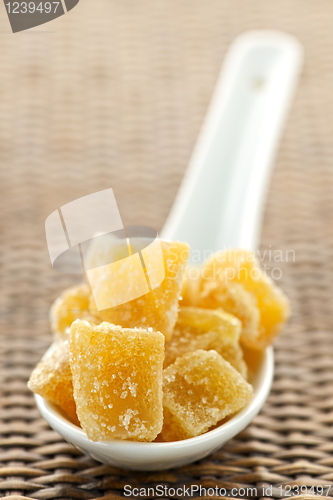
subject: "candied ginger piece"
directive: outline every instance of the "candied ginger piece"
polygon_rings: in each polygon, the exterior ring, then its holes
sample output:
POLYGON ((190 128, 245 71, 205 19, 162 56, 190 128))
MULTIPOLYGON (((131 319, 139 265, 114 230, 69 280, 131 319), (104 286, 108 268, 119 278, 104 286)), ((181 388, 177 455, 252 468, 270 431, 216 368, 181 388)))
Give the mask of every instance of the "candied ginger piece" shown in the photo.
POLYGON ((251 349, 244 345, 243 348, 243 354, 244 360, 247 366, 248 372, 248 379, 250 382, 255 379, 256 376, 258 372, 258 367, 262 365, 265 354, 266 353, 262 350, 255 349, 251 349))
POLYGON ((164 417, 164 423, 162 431, 162 438, 166 441, 181 440, 200 435, 205 432, 212 426, 229 415, 233 414, 245 406, 253 394, 252 386, 246 382, 238 372, 214 350, 208 351, 198 350, 179 357, 176 362, 164 370, 163 395, 164 417))
POLYGON ((198 306, 203 308, 214 309, 221 308, 239 319, 242 323, 241 340, 243 344, 252 342, 255 343, 258 337, 260 314, 257 306, 255 297, 244 289, 243 285, 236 283, 227 283, 207 280, 202 283, 202 289, 197 301, 198 306))
POLYGON ((86 321, 77 320, 71 325, 70 360, 73 377, 74 394, 79 420, 88 437, 94 441, 117 439, 126 439, 136 441, 153 441, 161 430, 163 421, 162 398, 162 371, 164 356, 164 336, 159 332, 138 329, 129 329, 104 322, 99 325, 90 324, 86 321))
POLYGON ((84 318, 89 319, 89 321, 98 323, 100 321, 89 312, 89 304, 91 292, 90 287, 86 284, 83 284, 71 287, 64 291, 61 296, 57 298, 51 307, 50 312, 50 318, 51 328, 54 333, 62 337, 65 333, 66 329, 70 327, 73 321, 84 318))
MULTIPOLYGON (((249 329, 249 323, 245 324, 248 328, 241 337, 241 342, 253 349, 262 349, 269 345, 278 334, 289 317, 290 311, 289 301, 285 295, 263 271, 253 252, 238 249, 217 253, 203 265, 205 271, 201 273, 202 279, 201 288, 203 297, 199 302, 199 306, 209 305, 212 300, 211 308, 217 303, 226 310, 233 313, 242 320, 239 313, 243 310, 245 315, 249 319, 252 306, 248 296, 251 295, 258 311, 258 326, 256 330, 249 329), (222 300, 233 293, 234 299, 234 310, 228 308, 228 300, 222 300), (241 301, 248 306, 242 309, 241 301), (241 285, 243 289, 243 293, 239 290, 241 285)), ((253 327, 256 321, 253 315, 252 321, 253 327)))
POLYGON ((79 425, 76 412, 76 407, 73 395, 72 375, 69 363, 69 342, 60 340, 51 354, 39 362, 33 371, 28 382, 28 387, 32 392, 36 393, 60 407, 70 418, 73 422, 79 425))
MULTIPOLYGON (((166 242, 160 240, 165 271, 165 277, 159 286, 149 290, 139 297, 121 304, 124 290, 129 288, 135 293, 135 278, 139 276, 139 270, 142 270, 141 265, 136 266, 132 259, 126 258, 114 263, 113 268, 117 274, 122 275, 123 282, 127 284, 126 288, 117 289, 114 284, 113 275, 105 273, 101 267, 89 271, 90 275, 94 281, 93 290, 94 296, 91 297, 90 306, 91 313, 102 320, 129 328, 140 327, 151 328, 164 334, 167 339, 171 337, 178 313, 178 302, 181 290, 183 273, 189 253, 189 247, 186 243, 176 242, 166 242), (95 299, 100 303, 105 299, 105 303, 113 301, 119 305, 101 310, 97 310, 95 299)), ((155 278, 157 283, 160 272, 159 266, 154 267, 155 257, 155 250, 152 246, 146 253, 150 252, 149 282, 153 285, 155 278)))
POLYGON ((188 352, 195 351, 199 349, 206 350, 215 350, 227 361, 239 371, 245 379, 247 375, 247 368, 243 358, 242 350, 239 344, 239 340, 241 329, 241 323, 236 317, 221 310, 214 310, 192 307, 181 307, 175 327, 172 338, 165 346, 165 359, 164 366, 166 367, 173 363, 177 358, 188 352))
POLYGON ((200 279, 201 269, 198 267, 186 267, 184 274, 181 293, 181 306, 196 306, 199 298, 200 288, 200 283, 201 283, 200 279))

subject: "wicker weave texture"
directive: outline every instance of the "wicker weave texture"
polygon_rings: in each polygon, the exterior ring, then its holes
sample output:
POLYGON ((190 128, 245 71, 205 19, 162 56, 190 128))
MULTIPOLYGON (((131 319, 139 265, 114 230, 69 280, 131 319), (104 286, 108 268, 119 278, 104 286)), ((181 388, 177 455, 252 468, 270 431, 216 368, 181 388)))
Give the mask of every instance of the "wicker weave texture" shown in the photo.
POLYGON ((332 485, 328 495, 333 496, 333 369, 333 299, 333 139, 333 34, 332 30, 333 4, 328 0, 232 0, 140 0, 83 0, 70 13, 38 29, 12 35, 4 9, 0 9, 0 284, 0 496, 42 499, 118 499, 127 483, 138 486, 199 484, 204 487, 257 487, 257 495, 249 493, 242 497, 263 496, 261 485, 273 485, 273 497, 287 496, 287 490, 281 493, 280 485, 332 485), (103 466, 83 456, 48 427, 39 414, 25 381, 49 344, 48 307, 61 291, 79 278, 54 272, 50 265, 44 235, 44 221, 49 214, 64 203, 107 187, 114 188, 124 224, 147 224, 160 230, 167 216, 194 145, 223 57, 232 39, 242 31, 257 28, 279 29, 297 35, 304 45, 306 58, 301 82, 280 147, 267 204, 261 249, 266 252, 265 264, 282 269, 281 285, 292 300, 293 318, 276 345, 276 371, 273 389, 266 405, 250 426, 217 453, 193 465, 165 472, 134 473, 103 466), (268 252, 282 251, 283 262, 272 261, 268 252))

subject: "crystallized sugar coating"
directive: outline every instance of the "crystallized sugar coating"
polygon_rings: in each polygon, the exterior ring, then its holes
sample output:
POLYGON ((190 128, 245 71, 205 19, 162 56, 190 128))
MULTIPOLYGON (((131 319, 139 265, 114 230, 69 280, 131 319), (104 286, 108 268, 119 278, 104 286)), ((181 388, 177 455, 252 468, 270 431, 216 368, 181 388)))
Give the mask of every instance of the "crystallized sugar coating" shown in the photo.
POLYGON ((196 436, 205 432, 212 426, 227 416, 235 413, 245 406, 253 394, 252 386, 246 382, 238 372, 214 350, 208 351, 199 350, 183 355, 173 364, 164 370, 163 381, 164 424, 161 437, 166 441, 180 440, 196 436))
MULTIPOLYGON (((171 337, 178 313, 178 302, 181 290, 183 273, 188 257, 189 251, 189 247, 186 243, 161 241, 162 253, 164 262, 165 274, 165 278, 159 286, 138 298, 108 309, 98 311, 92 296, 90 303, 90 310, 93 315, 99 317, 101 320, 106 321, 129 328, 140 327, 146 328, 150 327, 163 333, 167 339, 171 337)), ((95 283, 94 289, 94 293, 99 294, 99 300, 102 300, 101 294, 105 294, 108 300, 111 300, 113 295, 117 293, 112 284, 112 279, 108 280, 107 276, 99 276, 99 281, 95 283)), ((125 269, 128 261, 128 266, 132 265, 129 259, 123 261, 121 270, 128 283, 132 284, 133 280, 131 268, 125 269)), ((150 280, 154 281, 154 269, 150 269, 150 280)))
POLYGON ((242 342, 252 349, 263 349, 272 342, 288 318, 290 313, 289 301, 283 293, 263 271, 253 252, 235 249, 215 254, 203 265, 204 270, 201 274, 201 289, 203 293, 203 301, 199 301, 197 305, 209 307, 210 297, 216 307, 216 302, 227 311, 231 312, 241 319, 240 314, 246 314, 249 318, 251 306, 247 298, 243 292, 241 301, 240 296, 240 285, 247 294, 252 296, 258 311, 258 326, 256 331, 245 331, 241 338, 242 342), (227 288, 234 292, 234 310, 228 309, 228 301, 220 302, 219 295, 223 297, 227 288))
POLYGON ((90 287, 85 284, 75 286, 71 287, 64 291, 60 297, 56 299, 56 300, 51 307, 50 312, 50 321, 52 332, 59 336, 63 336, 66 331, 76 319, 81 319, 85 318, 92 322, 96 323, 100 322, 98 319, 93 317, 89 311, 89 304, 91 292, 90 287))
POLYGON ((201 279, 200 281, 201 269, 198 267, 186 267, 184 273, 181 294, 181 306, 196 306, 199 298, 201 279))
POLYGON ((257 304, 256 298, 250 293, 239 283, 229 283, 227 284, 222 281, 212 280, 207 280, 202 282, 202 288, 198 298, 197 303, 200 307, 212 309, 220 308, 228 312, 238 318, 242 322, 241 342, 246 344, 256 345, 259 333, 260 313, 257 304))
POLYGON ((164 357, 164 336, 159 332, 142 329, 129 329, 104 322, 97 326, 85 321, 76 320, 71 327, 70 354, 70 362, 73 375, 74 396, 76 403, 79 420, 88 437, 93 441, 117 439, 125 439, 137 441, 153 441, 161 430, 163 421, 162 400, 162 369, 164 357))
POLYGON ((242 322, 241 342, 255 343, 258 336, 260 316, 256 299, 251 293, 247 292, 242 284, 231 282, 226 282, 220 279, 202 279, 201 276, 206 273, 205 264, 200 268, 186 268, 181 293, 182 298, 181 305, 188 306, 196 306, 209 309, 216 309, 220 308, 228 312, 238 318, 242 322))
POLYGON ((244 378, 246 378, 247 370, 243 357, 242 349, 239 344, 239 340, 241 329, 241 322, 235 317, 221 310, 211 310, 193 307, 181 307, 179 313, 172 339, 165 344, 165 359, 164 366, 166 367, 173 363, 177 358, 188 352, 195 351, 199 349, 206 350, 215 350, 227 361, 239 371, 244 378))
POLYGON ((70 417, 73 422, 79 425, 76 413, 76 407, 73 395, 72 375, 69 363, 69 342, 60 340, 57 344, 55 349, 51 355, 38 363, 35 369, 34 369, 28 382, 28 388, 35 393, 56 404, 70 417))

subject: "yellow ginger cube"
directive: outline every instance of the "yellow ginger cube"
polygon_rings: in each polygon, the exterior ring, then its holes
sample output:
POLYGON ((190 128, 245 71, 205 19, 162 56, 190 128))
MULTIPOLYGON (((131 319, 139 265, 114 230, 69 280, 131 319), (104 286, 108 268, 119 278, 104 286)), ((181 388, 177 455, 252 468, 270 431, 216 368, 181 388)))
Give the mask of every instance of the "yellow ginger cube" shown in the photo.
POLYGON ((239 344, 239 340, 241 329, 241 322, 235 317, 221 310, 211 310, 193 307, 181 307, 179 313, 177 321, 172 338, 165 346, 165 359, 164 366, 166 367, 173 363, 180 356, 188 352, 195 351, 199 349, 206 350, 215 350, 227 361, 239 371, 245 379, 247 375, 247 369, 243 357, 242 349, 239 344))
POLYGON ((252 386, 246 382, 238 372, 214 350, 210 351, 197 350, 179 357, 176 362, 164 370, 163 394, 164 416, 164 423, 161 437, 166 441, 180 440, 197 436, 205 432, 212 426, 229 415, 234 414, 245 406, 253 394, 252 386))
POLYGON ((184 274, 183 279, 181 294, 181 306, 196 306, 198 302, 199 298, 201 282, 201 271, 200 267, 186 267, 184 274))
POLYGON ((260 314, 255 297, 250 293, 244 289, 242 285, 238 283, 226 283, 219 281, 211 281, 207 280, 202 282, 202 289, 198 298, 197 303, 201 308, 215 309, 220 308, 228 312, 238 318, 242 322, 241 343, 255 343, 258 337, 260 318, 260 314))
POLYGON ((216 254, 203 265, 201 276, 201 290, 198 305, 202 307, 214 308, 219 306, 238 317, 243 323, 244 329, 242 333, 241 340, 244 344, 253 349, 262 349, 272 343, 289 317, 290 312, 289 301, 284 294, 262 270, 259 263, 252 252, 241 250, 228 250, 216 254))
MULTIPOLYGON (((139 278, 142 271, 139 256, 137 262, 131 258, 124 258, 112 264, 113 273, 107 274, 108 266, 100 267, 87 271, 88 276, 91 281, 94 295, 90 302, 90 312, 102 320, 129 328, 140 327, 146 328, 150 327, 163 333, 167 339, 171 337, 178 313, 178 302, 181 290, 183 273, 189 255, 189 246, 185 243, 160 241, 165 272, 165 277, 160 285, 152 289, 147 289, 146 293, 132 300, 122 303, 129 288, 131 293, 141 293, 134 287, 143 287, 143 281, 139 278), (118 304, 113 307, 97 310, 96 303, 113 303, 118 304), (114 284, 124 282, 127 287, 114 284), (113 279, 116 274, 117 280, 113 279)), ((148 273, 149 281, 152 286, 157 282, 161 269, 157 262, 157 247, 152 246, 147 252, 151 266, 148 273)), ((107 260, 105 256, 106 250, 102 251, 98 246, 90 258, 90 268, 100 260, 93 254, 103 254, 103 261, 107 260)), ((112 246, 110 261, 114 259, 116 252, 112 246)), ((122 254, 120 249, 118 257, 122 254)))
POLYGON ((83 318, 96 323, 100 322, 98 319, 93 317, 89 311, 89 305, 91 292, 90 287, 86 284, 81 284, 69 288, 64 291, 61 296, 57 298, 51 307, 50 312, 50 317, 51 329, 56 335, 63 336, 74 320, 83 318))
POLYGON ((255 349, 257 350, 250 349, 244 345, 243 350, 243 354, 244 360, 247 366, 248 375, 248 379, 250 382, 255 378, 258 373, 258 368, 262 365, 264 358, 265 354, 266 353, 262 350, 255 349))
POLYGON ((151 329, 129 329, 104 322, 97 326, 86 321, 76 320, 71 326, 70 361, 73 377, 74 395, 79 420, 88 437, 93 441, 117 439, 124 439, 136 441, 153 441, 161 430, 163 421, 162 400, 162 371, 164 356, 164 337, 160 332, 156 332, 151 329))
POLYGON ((79 425, 76 412, 76 407, 73 395, 72 375, 69 363, 69 341, 59 341, 51 355, 39 362, 33 371, 28 382, 28 389, 57 405, 68 415, 73 422, 79 425))

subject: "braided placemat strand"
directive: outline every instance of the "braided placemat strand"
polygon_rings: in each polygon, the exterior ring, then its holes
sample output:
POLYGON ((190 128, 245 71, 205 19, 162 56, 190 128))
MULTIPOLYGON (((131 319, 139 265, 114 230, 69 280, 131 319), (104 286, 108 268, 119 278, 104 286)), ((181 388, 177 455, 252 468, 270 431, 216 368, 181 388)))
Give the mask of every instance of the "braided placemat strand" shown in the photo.
POLYGON ((40 28, 12 35, 4 8, 0 8, 0 245, 1 312, 0 391, 0 496, 41 499, 115 499, 123 494, 123 486, 199 485, 203 487, 258 488, 235 495, 241 498, 271 496, 261 488, 271 486, 274 498, 287 497, 289 485, 322 486, 326 495, 333 496, 333 362, 333 263, 333 119, 332 79, 333 75, 333 3, 328 0, 232 0, 170 0, 130 2, 122 0, 83 0, 70 13, 40 28), (228 45, 237 34, 252 28, 275 28, 297 35, 305 47, 305 68, 280 148, 269 194, 261 246, 267 266, 282 268, 280 283, 291 299, 294 316, 276 344, 276 372, 272 393, 260 414, 249 427, 218 452, 192 465, 164 472, 137 473, 104 466, 84 456, 67 443, 43 421, 25 384, 31 371, 51 341, 48 320, 48 307, 64 288, 76 282, 79 277, 56 273, 50 265, 44 235, 45 218, 64 203, 108 187, 113 187, 124 222, 162 228, 184 172, 228 45), (269 255, 276 257, 280 249, 283 262, 276 262, 269 255))

